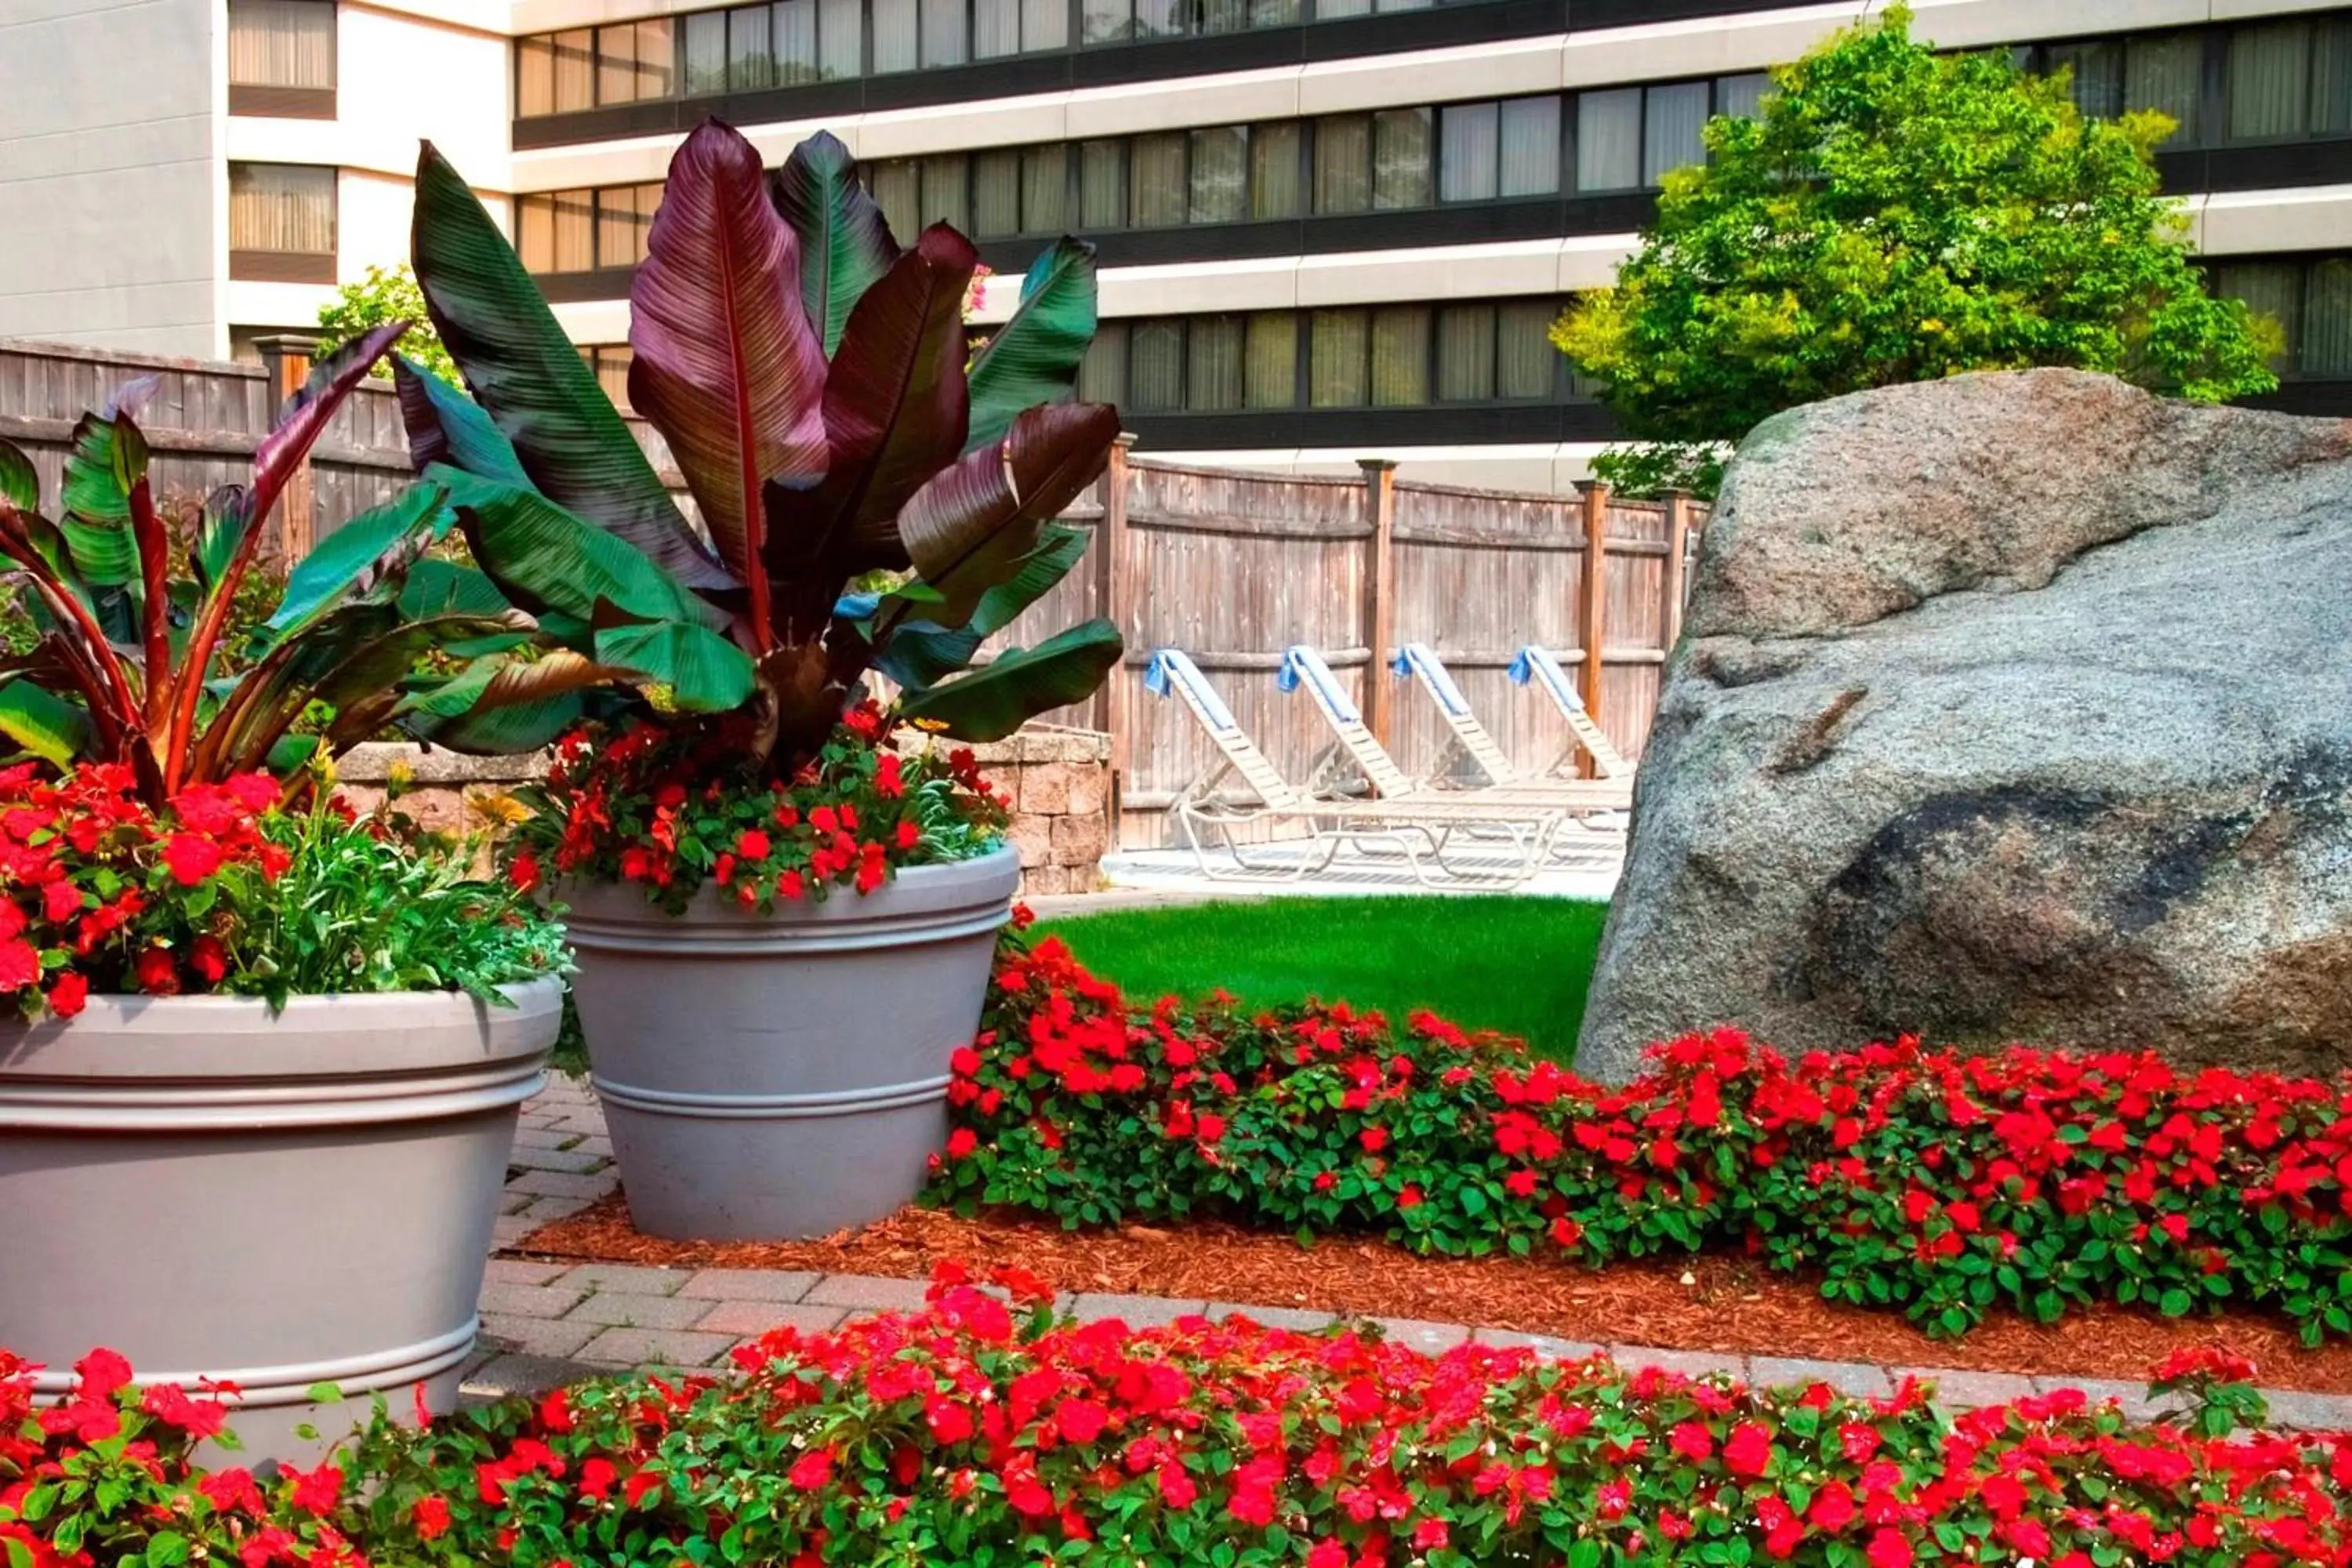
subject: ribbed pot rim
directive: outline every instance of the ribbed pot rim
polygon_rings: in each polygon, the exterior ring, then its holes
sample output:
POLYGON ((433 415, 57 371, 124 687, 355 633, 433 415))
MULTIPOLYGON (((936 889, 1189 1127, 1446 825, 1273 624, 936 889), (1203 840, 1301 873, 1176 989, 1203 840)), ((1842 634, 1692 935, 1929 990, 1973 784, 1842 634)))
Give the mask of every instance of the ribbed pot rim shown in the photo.
POLYGON ((702 951, 748 956, 763 952, 803 953, 942 941, 991 931, 1005 923, 1020 876, 1019 852, 1007 843, 983 855, 955 862, 907 868, 871 894, 835 887, 824 900, 781 902, 766 913, 744 910, 714 883, 701 888, 680 914, 671 915, 648 901, 638 884, 605 881, 557 883, 551 896, 566 904, 566 930, 575 950, 679 952, 702 951))
POLYGON ((275 1016, 259 998, 96 996, 79 1017, 0 1026, 0 1131, 97 1132, 220 1131, 373 1123, 466 1114, 519 1102, 543 1085, 546 1058, 561 1028, 562 981, 548 976, 502 988, 515 1005, 499 1008, 463 993, 415 992, 296 997, 275 1016))

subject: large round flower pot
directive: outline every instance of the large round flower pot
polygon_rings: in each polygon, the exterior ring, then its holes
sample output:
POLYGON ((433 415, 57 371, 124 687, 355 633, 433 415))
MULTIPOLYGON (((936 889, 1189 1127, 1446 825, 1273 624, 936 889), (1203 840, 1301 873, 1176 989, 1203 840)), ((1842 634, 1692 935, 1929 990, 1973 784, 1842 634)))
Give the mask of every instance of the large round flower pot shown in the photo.
POLYGON ((944 1137, 950 1056, 971 1040, 985 994, 994 942, 1019 881, 1018 854, 1004 847, 965 862, 908 868, 868 896, 835 888, 824 901, 783 904, 766 916, 743 910, 714 886, 701 889, 682 916, 661 913, 635 885, 583 884, 561 889, 577 963, 576 1004, 634 1223, 646 1233, 672 1238, 750 1239, 817 1237, 881 1217, 918 1194, 944 1137))
POLYGON ((0 1344, 46 1365, 36 1393, 65 1394, 76 1358, 100 1345, 127 1355, 141 1384, 228 1379, 243 1390, 230 1421, 251 1460, 318 1453, 295 1429, 308 1423, 332 1440, 366 1420, 374 1393, 406 1415, 417 1384, 436 1413, 454 1407, 462 1365, 477 1340, 477 1303, 520 1102, 538 1089, 561 1023, 562 983, 551 978, 509 988, 512 1008, 442 992, 295 997, 277 1015, 254 998, 94 996, 79 1017, 0 1029, 0 1344), (321 1382, 340 1384, 345 1402, 318 1405, 310 1394, 321 1382))

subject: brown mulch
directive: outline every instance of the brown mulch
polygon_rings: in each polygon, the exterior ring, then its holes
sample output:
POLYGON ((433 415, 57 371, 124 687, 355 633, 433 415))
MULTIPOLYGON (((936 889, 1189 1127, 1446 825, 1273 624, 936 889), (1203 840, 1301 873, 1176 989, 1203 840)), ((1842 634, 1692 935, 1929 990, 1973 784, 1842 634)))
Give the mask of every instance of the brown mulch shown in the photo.
POLYGON ((1068 1232, 1046 1219, 1010 1214, 971 1220, 910 1206, 875 1225, 820 1241, 786 1243, 671 1243, 634 1230, 623 1195, 534 1231, 512 1253, 670 1267, 787 1269, 923 1279, 944 1258, 986 1266, 1016 1263, 1066 1290, 1137 1293, 1486 1326, 1589 1342, 1945 1368, 2142 1381, 2148 1368, 2184 1344, 2217 1343, 2255 1361, 2266 1385, 2352 1394, 2352 1343, 2306 1350, 2283 1320, 2247 1312, 2176 1321, 2116 1306, 2074 1311, 2049 1326, 1999 1313, 1960 1340, 1931 1340, 1896 1315, 1826 1302, 1811 1283, 1738 1258, 1618 1263, 1593 1272, 1547 1260, 1425 1258, 1384 1242, 1328 1237, 1309 1249, 1285 1237, 1202 1221, 1167 1231, 1135 1226, 1117 1231, 1068 1232))

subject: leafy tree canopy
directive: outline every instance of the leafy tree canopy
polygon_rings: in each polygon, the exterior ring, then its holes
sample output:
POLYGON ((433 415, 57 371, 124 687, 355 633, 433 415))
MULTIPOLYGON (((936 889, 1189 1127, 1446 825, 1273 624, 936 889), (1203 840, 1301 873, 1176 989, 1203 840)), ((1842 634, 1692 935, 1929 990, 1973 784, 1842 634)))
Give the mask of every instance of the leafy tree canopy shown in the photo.
POLYGON ((2074 106, 2066 77, 2033 78, 2005 54, 1942 55, 1910 36, 1910 11, 1898 4, 1876 25, 1847 29, 1795 64, 1780 68, 1759 119, 1717 118, 1706 129, 1707 163, 1667 174, 1655 223, 1611 289, 1588 295, 1554 326, 1554 343, 1608 386, 1602 396, 1642 446, 1604 455, 1600 476, 1636 491, 1678 482, 1711 492, 1724 447, 1780 409, 1857 390, 1973 371, 2058 365, 2105 372, 2187 398, 2216 402, 2275 387, 2267 362, 2283 344, 2277 325, 2237 300, 2210 298, 2192 261, 2181 205, 2161 196, 2152 153, 2175 126, 2158 112, 2089 121, 2074 106))
MULTIPOLYGON (((423 292, 408 266, 404 262, 391 268, 371 266, 363 282, 341 285, 336 300, 320 310, 320 356, 377 327, 397 320, 415 323, 398 341, 395 351, 453 385, 460 382, 456 365, 433 328, 423 292)), ((385 359, 375 374, 390 376, 392 359, 385 359)))

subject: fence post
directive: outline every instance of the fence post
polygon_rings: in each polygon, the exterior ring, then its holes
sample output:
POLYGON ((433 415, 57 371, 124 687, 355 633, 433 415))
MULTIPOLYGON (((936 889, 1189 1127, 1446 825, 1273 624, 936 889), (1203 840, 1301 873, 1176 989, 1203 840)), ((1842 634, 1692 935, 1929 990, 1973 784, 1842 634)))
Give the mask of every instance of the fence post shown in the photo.
POLYGON ((1690 491, 1672 488, 1664 492, 1666 553, 1662 580, 1662 648, 1669 657, 1678 642, 1683 622, 1686 588, 1685 574, 1690 530, 1690 491))
MULTIPOLYGON (((273 421, 278 409, 305 386, 319 343, 315 338, 299 333, 258 336, 254 342, 262 356, 271 392, 271 405, 264 422, 265 431, 273 421)), ((276 507, 283 563, 289 567, 308 553, 316 541, 315 496, 310 460, 306 454, 287 480, 276 507)))
POLYGON ((1395 460, 1384 458, 1359 458, 1366 483, 1368 513, 1371 522, 1363 616, 1363 641, 1370 651, 1366 678, 1364 708, 1368 728, 1383 746, 1391 744, 1391 684, 1385 664, 1393 637, 1395 584, 1394 577, 1395 460))
POLYGON ((1588 479, 1577 481, 1585 545, 1580 575, 1579 637, 1582 653, 1581 697, 1589 716, 1597 724, 1601 722, 1607 565, 1606 518, 1611 489, 1606 482, 1588 479))
MULTIPOLYGON (((1133 574, 1127 563, 1127 521, 1129 477, 1129 456, 1137 437, 1124 432, 1116 437, 1103 480, 1103 505, 1094 544, 1097 614, 1109 621, 1124 638, 1133 634, 1133 574)), ((1107 807, 1108 826, 1115 847, 1119 841, 1123 789, 1133 754, 1132 721, 1128 657, 1124 655, 1103 686, 1103 723, 1110 738, 1111 757, 1107 807)))

